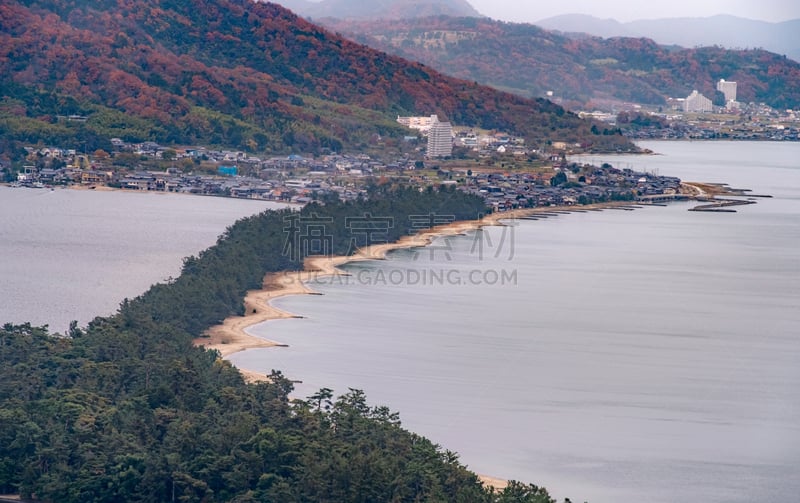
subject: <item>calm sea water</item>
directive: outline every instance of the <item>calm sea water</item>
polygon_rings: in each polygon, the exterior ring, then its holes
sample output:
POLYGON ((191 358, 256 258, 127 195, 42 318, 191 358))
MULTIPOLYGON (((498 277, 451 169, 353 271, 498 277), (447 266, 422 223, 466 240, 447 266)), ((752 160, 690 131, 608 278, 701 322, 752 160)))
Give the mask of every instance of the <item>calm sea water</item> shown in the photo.
POLYGON ((543 484, 556 496, 595 503, 638 501, 791 502, 800 494, 800 155, 800 143, 643 143, 663 156, 590 157, 592 162, 652 171, 696 181, 725 182, 775 196, 724 214, 688 212, 689 203, 635 210, 577 213, 536 221, 523 221, 434 242, 434 248, 398 251, 385 260, 348 265, 350 275, 320 280, 312 286, 325 295, 280 298, 275 304, 306 318, 267 322, 250 331, 291 346, 234 354, 233 362, 255 370, 279 369, 300 383, 296 394, 304 397, 325 386, 345 393, 348 387, 364 389, 372 402, 400 411, 405 426, 460 454, 462 461, 477 472, 543 484))
POLYGON ((113 313, 124 298, 132 298, 142 293, 155 283, 179 274, 183 257, 196 253, 212 245, 225 228, 240 218, 282 205, 267 202, 169 194, 36 189, 0 187, 0 322, 49 324, 52 331, 64 332, 72 319, 84 325, 94 317, 113 313))

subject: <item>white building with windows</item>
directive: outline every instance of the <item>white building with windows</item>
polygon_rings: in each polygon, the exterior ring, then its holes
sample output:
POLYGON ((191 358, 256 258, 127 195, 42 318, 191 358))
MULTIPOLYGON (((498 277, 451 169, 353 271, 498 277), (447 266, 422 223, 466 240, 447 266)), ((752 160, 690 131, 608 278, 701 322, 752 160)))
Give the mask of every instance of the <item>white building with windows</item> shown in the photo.
POLYGON ((447 157, 452 155, 453 141, 453 129, 450 122, 440 122, 437 120, 431 127, 428 133, 427 157, 447 157))
POLYGON ((695 90, 683 101, 683 108, 685 112, 695 112, 702 113, 711 112, 713 109, 711 100, 707 98, 696 90, 695 90))
POLYGON ((733 101, 736 101, 737 95, 737 83, 721 79, 717 84, 716 89, 724 94, 726 103, 733 101))
POLYGON ((438 115, 425 116, 427 117, 419 116, 411 116, 407 117, 397 116, 397 122, 409 128, 418 130, 426 134, 431 128, 433 124, 438 122, 438 115))

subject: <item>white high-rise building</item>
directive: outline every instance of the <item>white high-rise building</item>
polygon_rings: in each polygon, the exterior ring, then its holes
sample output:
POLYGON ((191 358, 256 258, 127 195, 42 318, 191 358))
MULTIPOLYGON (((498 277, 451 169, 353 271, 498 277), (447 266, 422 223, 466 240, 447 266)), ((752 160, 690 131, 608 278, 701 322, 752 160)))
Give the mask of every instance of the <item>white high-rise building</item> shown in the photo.
POLYGON ((428 135, 427 157, 447 157, 452 155, 453 141, 453 130, 450 122, 441 122, 437 121, 431 125, 428 135))
POLYGON ((710 112, 713 110, 712 101, 701 94, 696 90, 693 91, 684 101, 683 106, 685 112, 697 112, 701 113, 710 112))
POLYGON ((724 94, 725 99, 726 103, 733 101, 736 101, 737 95, 737 83, 720 79, 717 84, 716 89, 724 94))

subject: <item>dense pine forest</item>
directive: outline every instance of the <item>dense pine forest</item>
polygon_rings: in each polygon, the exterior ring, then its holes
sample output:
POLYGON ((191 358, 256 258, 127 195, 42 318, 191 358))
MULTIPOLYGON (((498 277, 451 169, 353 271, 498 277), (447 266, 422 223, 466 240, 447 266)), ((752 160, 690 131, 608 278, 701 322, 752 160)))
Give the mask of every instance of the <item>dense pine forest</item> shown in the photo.
POLYGON ((250 384, 216 352, 195 347, 191 341, 210 326, 233 314, 242 314, 242 300, 246 290, 260 287, 266 272, 300 268, 307 249, 289 247, 302 232, 301 221, 324 222, 332 253, 352 253, 355 238, 346 226, 347 217, 388 216, 394 224, 365 239, 392 241, 414 230, 408 216, 434 214, 469 220, 480 216, 484 206, 481 199, 451 190, 374 189, 369 200, 307 205, 303 210, 270 211, 235 222, 210 249, 185 260, 181 276, 122 303, 116 315, 95 319, 85 327, 72 326, 67 334, 50 334, 45 327, 4 325, 0 331, 0 491, 47 502, 192 501, 221 502, 553 502, 544 488, 515 482, 500 493, 487 488, 458 461, 457 455, 401 427, 398 415, 384 407, 369 405, 363 393, 355 389, 336 399, 327 388, 304 400, 291 400, 292 384, 276 370, 268 383, 250 384))

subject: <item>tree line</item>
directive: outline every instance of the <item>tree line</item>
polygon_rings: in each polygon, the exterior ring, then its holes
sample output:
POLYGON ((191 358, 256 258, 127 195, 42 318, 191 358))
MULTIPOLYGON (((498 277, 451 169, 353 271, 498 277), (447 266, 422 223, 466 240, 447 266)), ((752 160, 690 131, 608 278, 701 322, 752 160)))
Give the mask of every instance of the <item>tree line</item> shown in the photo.
POLYGON ((534 485, 513 482, 503 491, 490 490, 459 462, 457 455, 402 427, 398 415, 383 407, 370 406, 362 392, 354 389, 337 398, 326 388, 303 400, 291 400, 292 383, 275 370, 267 383, 250 384, 216 352, 195 347, 192 341, 208 327, 233 314, 242 314, 242 298, 248 289, 260 287, 266 272, 300 268, 309 249, 292 247, 304 237, 301 222, 330 225, 323 230, 332 253, 353 253, 353 221, 361 222, 359 244, 393 239, 419 229, 408 221, 414 215, 448 215, 456 219, 476 218, 484 209, 482 199, 455 191, 376 187, 369 198, 351 202, 328 201, 293 210, 270 211, 235 222, 209 250, 185 259, 181 275, 121 304, 116 315, 94 318, 85 328, 73 323, 66 334, 50 334, 45 327, 6 324, 0 330, 0 493, 19 493, 24 498, 55 502, 178 501, 235 502, 553 502, 547 491, 534 485))

